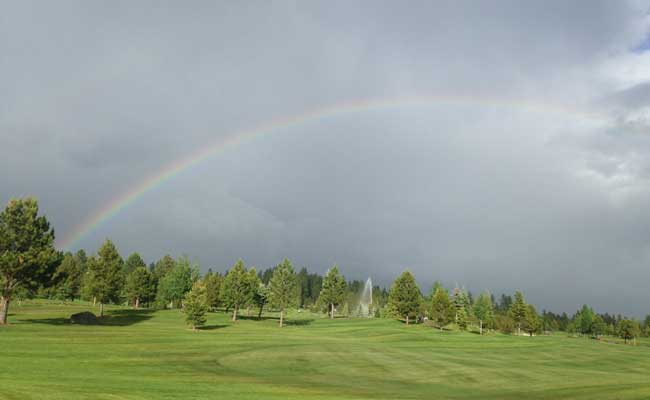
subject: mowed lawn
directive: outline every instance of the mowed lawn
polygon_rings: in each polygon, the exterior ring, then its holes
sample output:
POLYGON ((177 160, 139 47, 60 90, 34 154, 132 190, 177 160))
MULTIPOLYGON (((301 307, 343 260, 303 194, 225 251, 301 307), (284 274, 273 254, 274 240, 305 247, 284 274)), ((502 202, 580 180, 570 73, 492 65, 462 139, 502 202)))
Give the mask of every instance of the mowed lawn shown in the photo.
POLYGON ((44 302, 29 302, 20 307, 13 303, 10 318, 11 326, 0 328, 0 399, 446 399, 529 399, 533 398, 630 399, 650 398, 650 348, 646 341, 637 346, 602 343, 593 340, 569 338, 562 334, 549 337, 516 337, 494 334, 483 337, 471 333, 443 332, 424 326, 406 326, 398 321, 375 319, 339 319, 332 321, 313 314, 290 314, 289 326, 279 329, 274 319, 240 321, 234 324, 222 313, 210 313, 207 329, 197 332, 187 330, 180 311, 138 311, 110 308, 104 326, 83 326, 67 324, 67 317, 72 313, 89 309, 87 304, 66 305, 44 302))

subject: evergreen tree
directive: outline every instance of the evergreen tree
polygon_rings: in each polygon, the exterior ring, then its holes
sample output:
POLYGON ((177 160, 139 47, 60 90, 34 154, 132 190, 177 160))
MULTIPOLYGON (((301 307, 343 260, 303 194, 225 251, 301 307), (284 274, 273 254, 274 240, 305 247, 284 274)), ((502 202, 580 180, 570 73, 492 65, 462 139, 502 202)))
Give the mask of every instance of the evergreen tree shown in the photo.
POLYGON ((627 343, 631 340, 636 338, 640 332, 638 323, 632 320, 626 318, 621 320, 618 325, 618 332, 619 336, 625 340, 625 343, 627 343))
POLYGON ((448 291, 444 287, 440 286, 435 291, 432 297, 430 313, 430 317, 438 326, 441 331, 445 325, 447 325, 454 317, 455 313, 455 309, 450 301, 448 291))
POLYGON ((607 326, 604 321, 602 317, 600 315, 596 315, 594 318, 593 323, 591 327, 591 332, 594 337, 598 339, 601 336, 607 331, 607 326))
POLYGON ((197 328, 203 326, 207 322, 206 314, 208 310, 206 291, 205 285, 198 279, 193 285, 191 290, 185 295, 183 303, 183 311, 185 314, 185 319, 187 323, 193 330, 197 330, 197 328))
POLYGON ((478 319, 479 323, 479 331, 482 336, 484 323, 485 324, 491 325, 494 317, 494 313, 493 306, 490 293, 487 291, 481 294, 480 294, 473 306, 473 310, 474 316, 478 319))
POLYGON ((100 317, 103 317, 104 304, 119 301, 120 293, 124 282, 123 267, 123 261, 118 252, 114 244, 107 238, 100 248, 96 257, 91 257, 88 261, 88 270, 84 279, 84 283, 87 287, 87 292, 100 304, 100 317))
POLYGON ((55 272, 52 277, 52 281, 55 282, 55 297, 61 300, 65 300, 68 299, 72 301, 80 296, 82 280, 82 273, 81 266, 78 260, 75 256, 68 252, 64 256, 61 263, 55 272))
POLYGON ((213 273, 210 271, 203 279, 206 290, 207 303, 210 308, 215 309, 219 306, 221 299, 221 293, 224 277, 218 273, 213 273))
POLYGON ((268 301, 268 289, 266 285, 260 280, 258 286, 255 291, 253 295, 253 300, 254 304, 258 307, 258 320, 260 320, 262 316, 263 310, 268 301))
POLYGON ((247 307, 247 316, 250 316, 250 312, 252 307, 257 305, 255 295, 261 283, 262 284, 261 280, 258 276, 257 271, 255 267, 251 267, 247 272, 247 278, 248 290, 251 294, 248 301, 246 305, 247 307))
POLYGON ((456 323, 458 326, 460 330, 466 330, 468 325, 468 316, 466 311, 464 307, 462 307, 457 310, 456 319, 456 323))
POLYGON ((181 256, 174 264, 173 268, 162 277, 158 285, 156 298, 159 303, 165 307, 168 303, 172 308, 179 307, 186 293, 190 291, 194 283, 199 277, 199 270, 198 265, 192 264, 187 256, 181 256))
POLYGON ((588 335, 592 333, 592 327, 594 320, 595 315, 592 309, 586 305, 583 305, 582 309, 576 315, 576 325, 580 333, 584 335, 588 335))
MULTIPOLYGON (((350 311, 348 303, 346 302, 343 307, 341 314, 346 317, 350 316, 350 311)), ((359 313, 360 314, 361 314, 360 310, 359 313)))
POLYGON ((127 275, 134 271, 136 268, 140 268, 141 267, 146 269, 146 264, 138 253, 136 252, 137 253, 132 253, 127 259, 125 262, 124 267, 125 272, 127 275))
POLYGON ((405 271, 396 279, 391 287, 388 300, 389 307, 401 318, 405 318, 406 322, 408 326, 411 318, 416 317, 419 310, 420 310, 421 294, 418 286, 412 273, 409 270, 405 271))
POLYGON ((295 305, 297 301, 297 286, 296 277, 292 265, 286 257, 282 264, 277 266, 269 283, 268 289, 269 301, 272 305, 280 310, 280 319, 279 326, 282 327, 283 325, 284 314, 287 308, 295 305))
POLYGON ((464 289, 454 288, 453 300, 453 304, 455 308, 455 319, 458 324, 458 314, 462 308, 467 316, 468 314, 469 316, 470 304, 469 298, 467 293, 464 289))
POLYGON ((524 320, 525 329, 529 334, 532 337, 534 333, 538 333, 541 326, 540 320, 535 308, 532 304, 527 304, 524 320))
POLYGON ((331 319, 334 319, 335 309, 344 300, 346 291, 346 283, 344 277, 339 272, 338 267, 334 264, 327 272, 323 280, 319 298, 322 303, 327 305, 328 313, 331 319))
POLYGON ((520 291, 516 291, 514 296, 515 298, 514 302, 511 305, 509 311, 511 317, 514 321, 517 327, 517 335, 521 335, 521 326, 525 319, 527 310, 528 310, 527 305, 524 299, 523 293, 520 291))
POLYGON ((15 291, 20 287, 27 291, 33 290, 40 286, 48 283, 51 276, 61 260, 61 255, 53 248, 54 232, 46 218, 38 215, 38 202, 31 198, 11 200, 0 216, 0 325, 6 325, 10 302, 15 291))
POLYGON ((138 266, 127 275, 124 291, 126 297, 131 304, 137 309, 139 308, 141 303, 144 302, 150 303, 154 294, 153 279, 153 274, 147 270, 146 266, 138 266))
POLYGON ((226 306, 233 309, 232 321, 236 321, 239 308, 248 304, 253 295, 249 282, 249 278, 243 261, 240 258, 228 272, 224 279, 222 293, 222 300, 226 306))

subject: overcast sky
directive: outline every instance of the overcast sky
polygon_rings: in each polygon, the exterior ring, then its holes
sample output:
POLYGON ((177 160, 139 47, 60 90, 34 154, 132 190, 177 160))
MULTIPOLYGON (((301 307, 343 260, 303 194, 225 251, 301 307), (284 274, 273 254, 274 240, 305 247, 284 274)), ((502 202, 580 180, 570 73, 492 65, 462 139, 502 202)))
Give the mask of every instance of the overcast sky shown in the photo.
POLYGON ((425 292, 436 278, 448 285, 463 285, 474 292, 489 289, 497 294, 521 289, 538 308, 572 312, 585 302, 602 312, 650 314, 650 51, 648 2, 584 1, 381 2, 377 1, 99 2, 0 1, 0 200, 27 195, 35 195, 56 230, 59 244, 100 208, 174 161, 234 133, 276 118, 361 99, 390 99, 416 95, 469 99, 454 103, 406 104, 347 113, 294 126, 229 148, 150 191, 74 245, 93 253, 106 237, 113 239, 124 256, 138 250, 148 262, 167 254, 188 254, 205 269, 225 270, 240 257, 249 265, 267 268, 288 257, 296 264, 321 273, 336 262, 349 279, 370 277, 387 286, 402 269, 412 269, 425 292))

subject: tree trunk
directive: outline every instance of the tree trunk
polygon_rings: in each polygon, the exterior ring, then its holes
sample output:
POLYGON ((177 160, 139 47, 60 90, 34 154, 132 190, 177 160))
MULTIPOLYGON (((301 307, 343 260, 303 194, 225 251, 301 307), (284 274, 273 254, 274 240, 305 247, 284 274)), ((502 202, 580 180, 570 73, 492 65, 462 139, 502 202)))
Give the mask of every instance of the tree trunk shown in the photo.
POLYGON ((263 305, 259 307, 258 318, 258 320, 261 320, 262 315, 263 311, 263 305))
POLYGON ((330 319, 334 319, 334 305, 332 302, 330 305, 330 319))
POLYGON ((234 307, 233 308, 233 313, 232 320, 234 323, 237 319, 237 306, 236 306, 234 307))
POLYGON ((283 327, 283 320, 284 314, 284 310, 281 310, 280 313, 280 322, 279 326, 282 327, 283 327))
POLYGON ((7 323, 8 309, 9 309, 10 299, 7 297, 2 296, 0 299, 0 325, 6 325, 7 323))
POLYGON ((480 324, 480 335, 482 335, 483 329, 483 327, 482 320, 479 320, 480 324))
POLYGON ((93 307, 97 306, 96 305, 96 296, 93 296, 93 307))
POLYGON ((521 334, 521 323, 518 323, 518 331, 517 336, 520 336, 521 334))
POLYGON ((250 317, 251 310, 251 306, 249 305, 248 304, 247 311, 247 316, 250 317))
POLYGON ((136 297, 135 300, 135 309, 138 309, 139 307, 139 299, 140 301, 139 297, 136 297))
POLYGON ((104 307, 103 301, 102 303, 101 301, 99 305, 100 309, 100 313, 99 317, 103 317, 104 307))
POLYGON ((409 317, 407 314, 406 319, 406 324, 408 327, 409 323, 409 317))

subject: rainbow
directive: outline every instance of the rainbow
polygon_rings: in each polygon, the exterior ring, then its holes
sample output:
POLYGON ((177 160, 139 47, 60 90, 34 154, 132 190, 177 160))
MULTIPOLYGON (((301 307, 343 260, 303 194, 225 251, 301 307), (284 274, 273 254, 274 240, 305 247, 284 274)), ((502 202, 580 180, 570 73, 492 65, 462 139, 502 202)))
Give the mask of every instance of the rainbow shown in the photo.
POLYGON ((272 119, 246 130, 235 132, 218 141, 212 143, 166 165, 156 173, 147 177, 136 186, 107 202, 88 217, 61 241, 61 248, 72 249, 85 237, 155 188, 174 178, 180 173, 228 149, 245 144, 257 138, 304 124, 339 116, 373 110, 391 109, 399 107, 444 105, 480 105, 494 107, 502 107, 539 113, 568 115, 587 120, 603 120, 605 116, 575 107, 532 102, 518 99, 498 99, 473 95, 414 95, 402 97, 363 99, 338 103, 325 107, 311 109, 299 114, 272 119))

